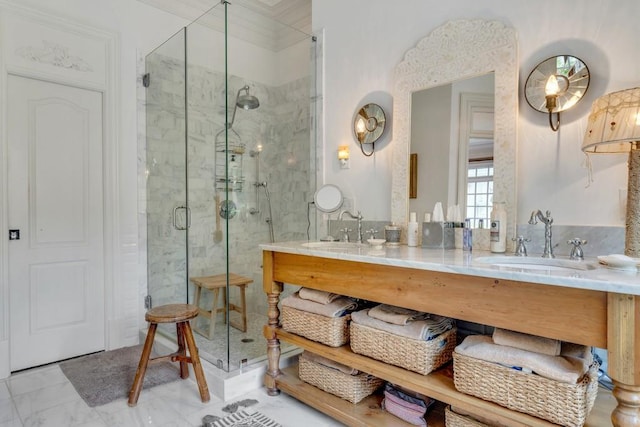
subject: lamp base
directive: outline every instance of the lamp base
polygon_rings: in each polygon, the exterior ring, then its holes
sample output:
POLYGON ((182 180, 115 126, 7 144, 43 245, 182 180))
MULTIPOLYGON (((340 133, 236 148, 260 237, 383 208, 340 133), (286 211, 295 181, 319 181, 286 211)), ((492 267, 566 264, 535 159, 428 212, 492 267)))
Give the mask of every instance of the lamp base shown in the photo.
POLYGON ((626 217, 625 250, 625 255, 636 258, 640 257, 640 149, 638 141, 631 144, 631 149, 629 153, 628 170, 628 187, 626 217))

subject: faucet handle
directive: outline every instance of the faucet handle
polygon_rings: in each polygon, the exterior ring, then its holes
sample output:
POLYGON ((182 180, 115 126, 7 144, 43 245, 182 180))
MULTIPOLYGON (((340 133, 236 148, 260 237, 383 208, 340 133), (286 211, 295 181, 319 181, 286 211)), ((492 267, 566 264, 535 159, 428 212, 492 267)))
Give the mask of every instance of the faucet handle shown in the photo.
POLYGON ((341 228, 343 229, 338 230, 343 233, 343 237, 342 241, 345 242, 349 242, 350 240, 349 235, 348 233, 353 231, 352 229, 348 228, 341 228))
POLYGON ((372 228, 368 230, 365 232, 370 234, 370 238, 376 238, 376 233, 378 233, 378 230, 372 228))
POLYGON ((582 260, 584 259, 584 255, 583 251, 582 246, 587 244, 587 240, 584 240, 579 238, 575 238, 567 241, 567 245, 568 244, 572 245, 570 255, 570 259, 582 260))
POLYGON ((514 254, 516 256, 522 256, 526 257, 527 255, 527 251, 526 247, 525 242, 529 242, 532 240, 529 238, 525 238, 525 237, 521 235, 514 238, 512 238, 512 241, 516 242, 516 248, 514 254))

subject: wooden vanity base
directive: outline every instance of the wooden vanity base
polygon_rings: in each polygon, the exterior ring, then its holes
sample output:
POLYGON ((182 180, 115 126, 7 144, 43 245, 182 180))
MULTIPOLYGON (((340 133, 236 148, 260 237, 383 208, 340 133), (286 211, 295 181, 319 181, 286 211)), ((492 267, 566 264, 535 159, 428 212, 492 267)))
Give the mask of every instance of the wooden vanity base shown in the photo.
POLYGON ((457 407, 502 426, 552 426, 550 423, 459 392, 455 389, 452 379, 439 371, 425 376, 352 353, 348 345, 334 348, 288 333, 280 328, 278 302, 284 283, 288 283, 469 321, 596 347, 608 349, 609 374, 615 382, 614 400, 609 392, 601 388, 598 399, 586 426, 601 427, 609 424, 609 413, 614 426, 640 427, 640 297, 599 291, 426 270, 271 251, 263 251, 263 288, 268 297, 268 322, 263 331, 267 339, 268 367, 264 382, 270 394, 277 394, 279 389, 349 425, 394 425, 393 420, 387 424, 372 422, 377 416, 356 422, 361 415, 356 408, 336 407, 331 396, 310 398, 312 392, 289 371, 281 372, 279 366, 280 350, 279 339, 457 407))

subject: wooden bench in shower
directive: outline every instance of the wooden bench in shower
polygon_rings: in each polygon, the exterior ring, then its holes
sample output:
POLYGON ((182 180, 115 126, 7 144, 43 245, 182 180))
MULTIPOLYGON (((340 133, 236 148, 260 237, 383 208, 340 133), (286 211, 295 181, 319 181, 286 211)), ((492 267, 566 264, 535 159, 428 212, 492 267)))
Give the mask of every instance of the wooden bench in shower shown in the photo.
MULTIPOLYGON (((217 314, 222 312, 225 324, 227 321, 226 308, 227 294, 226 296, 227 274, 221 274, 210 276, 189 278, 195 286, 195 290, 194 305, 198 307, 198 314, 209 320, 209 327, 208 332, 202 329, 194 322, 193 329, 200 334, 212 340, 213 338, 216 319, 217 314), (211 309, 202 308, 200 304, 202 289, 208 290, 212 292, 212 296, 211 309), (222 290, 222 303, 218 306, 218 299, 220 295, 220 290, 222 290)), ((240 292, 240 306, 229 302, 229 311, 235 311, 241 314, 241 323, 229 320, 231 325, 243 332, 247 332, 247 317, 245 289, 254 280, 233 273, 229 273, 229 286, 235 286, 239 288, 240 292)))

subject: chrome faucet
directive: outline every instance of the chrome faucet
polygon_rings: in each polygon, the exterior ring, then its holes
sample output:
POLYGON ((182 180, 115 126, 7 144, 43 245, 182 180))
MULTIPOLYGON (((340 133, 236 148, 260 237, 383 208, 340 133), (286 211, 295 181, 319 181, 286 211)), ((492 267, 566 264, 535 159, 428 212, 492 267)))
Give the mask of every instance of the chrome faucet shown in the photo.
POLYGON ((362 216, 360 211, 357 211, 357 215, 355 215, 348 211, 344 210, 339 213, 338 220, 342 220, 343 214, 345 214, 349 215, 352 219, 356 219, 357 221, 358 234, 357 235, 357 243, 362 243, 363 239, 362 230, 362 222, 363 216, 362 216))
POLYGON ((555 255, 553 254, 552 237, 552 227, 553 219, 549 210, 546 211, 546 215, 543 215, 541 210, 537 210, 532 212, 531 217, 528 223, 533 225, 537 224, 537 220, 539 220, 545 224, 545 244, 543 253, 542 258, 555 258, 555 255))

